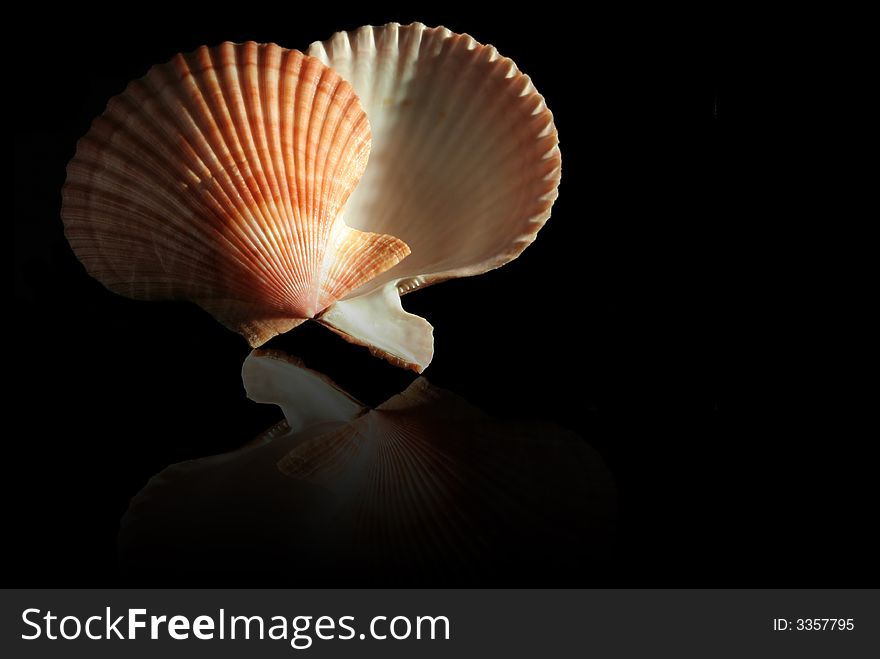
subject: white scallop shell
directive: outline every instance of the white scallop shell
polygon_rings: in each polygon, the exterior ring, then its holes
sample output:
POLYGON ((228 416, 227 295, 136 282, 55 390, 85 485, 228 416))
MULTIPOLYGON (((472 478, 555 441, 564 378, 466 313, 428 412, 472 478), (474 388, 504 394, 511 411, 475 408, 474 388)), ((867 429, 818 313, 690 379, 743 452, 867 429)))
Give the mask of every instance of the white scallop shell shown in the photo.
POLYGON ((360 230, 390 234, 406 242, 412 252, 408 258, 368 282, 326 311, 319 320, 342 334, 399 364, 421 371, 430 362, 433 351, 432 327, 425 320, 402 310, 399 295, 445 279, 479 274, 511 261, 529 245, 550 215, 560 177, 560 154, 552 114, 528 77, 493 47, 481 45, 469 36, 416 23, 408 26, 393 24, 338 33, 326 41, 313 43, 307 53, 321 60, 352 84, 370 121, 373 139, 370 159, 364 176, 344 209, 347 224, 360 230))

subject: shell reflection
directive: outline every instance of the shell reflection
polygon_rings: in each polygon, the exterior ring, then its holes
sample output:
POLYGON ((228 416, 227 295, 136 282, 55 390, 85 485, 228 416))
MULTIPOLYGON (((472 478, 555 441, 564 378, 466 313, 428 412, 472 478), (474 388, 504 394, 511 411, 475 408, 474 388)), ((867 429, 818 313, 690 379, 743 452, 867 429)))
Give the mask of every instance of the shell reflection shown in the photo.
POLYGON ((249 397, 281 406, 287 419, 239 451, 174 465, 157 475, 134 499, 121 527, 120 546, 124 564, 135 573, 144 574, 170 567, 189 573, 227 571, 278 570, 280 580, 325 585, 336 582, 376 584, 478 582, 504 573, 583 570, 587 559, 605 555, 616 509, 613 481, 601 459, 580 437, 547 423, 497 421, 457 396, 420 378, 404 391, 372 410, 293 358, 260 350, 251 354, 242 370, 249 397))

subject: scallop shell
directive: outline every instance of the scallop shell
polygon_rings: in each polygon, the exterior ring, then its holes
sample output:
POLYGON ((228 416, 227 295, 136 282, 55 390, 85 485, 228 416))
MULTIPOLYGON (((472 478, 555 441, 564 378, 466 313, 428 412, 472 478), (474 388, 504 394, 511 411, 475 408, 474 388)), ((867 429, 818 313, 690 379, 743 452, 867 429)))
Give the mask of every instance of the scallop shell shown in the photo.
POLYGON ((490 417, 456 395, 419 378, 403 392, 371 410, 327 379, 280 352, 254 351, 245 362, 242 375, 249 398, 282 406, 286 420, 238 451, 171 466, 157 476, 134 499, 121 527, 120 540, 126 563, 144 567, 163 554, 168 563, 186 569, 205 569, 205 558, 229 551, 239 561, 246 546, 281 575, 298 571, 324 585, 336 574, 347 583, 398 583, 434 577, 471 583, 498 573, 522 573, 524 567, 563 571, 584 569, 585 559, 608 555, 617 503, 613 480, 601 459, 582 438, 546 422, 505 422, 490 417), (192 565, 180 561, 191 555, 192 565))
POLYGON ((155 67, 112 100, 78 144, 63 191, 62 215, 68 241, 89 272, 113 291, 138 299, 181 298, 196 301, 224 324, 244 335, 253 346, 314 316, 409 254, 407 246, 395 237, 351 229, 343 223, 340 212, 363 173, 370 150, 370 127, 353 89, 338 74, 314 58, 274 45, 225 43, 215 48, 202 48, 155 67))
POLYGON ((442 28, 392 24, 338 34, 308 50, 315 59, 271 45, 226 43, 215 49, 204 48, 155 68, 113 100, 80 144, 68 170, 62 213, 69 242, 90 273, 114 291, 139 299, 181 298, 194 300, 255 346, 311 318, 394 363, 421 372, 433 359, 433 329, 427 321, 403 310, 399 295, 442 280, 482 273, 518 257, 550 215, 560 176, 560 157, 553 117, 529 79, 492 47, 442 28), (373 150, 368 167, 369 131, 366 115, 373 127, 373 150), (366 116, 351 88, 360 96, 366 116))
POLYGON ((493 47, 482 45, 469 36, 416 23, 408 26, 393 24, 338 33, 326 41, 313 43, 307 52, 325 63, 353 85, 370 120, 373 137, 371 158, 364 177, 345 207, 346 220, 354 228, 397 236, 409 245, 412 256, 367 282, 327 310, 319 320, 339 333, 398 364, 420 371, 431 361, 433 350, 432 328, 426 320, 402 310, 400 295, 446 279, 480 274, 513 260, 531 243, 551 212, 560 178, 560 152, 552 114, 528 77, 493 47))

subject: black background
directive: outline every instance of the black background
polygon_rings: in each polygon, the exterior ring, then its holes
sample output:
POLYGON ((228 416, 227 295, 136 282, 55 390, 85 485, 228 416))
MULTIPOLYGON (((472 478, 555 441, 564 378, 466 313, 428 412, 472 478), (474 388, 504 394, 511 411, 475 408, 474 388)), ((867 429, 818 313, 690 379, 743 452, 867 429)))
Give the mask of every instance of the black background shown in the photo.
MULTIPOLYGON (((495 46, 530 75, 557 118, 564 173, 553 217, 521 258, 493 273, 442 284, 405 297, 404 306, 434 324, 436 354, 425 376, 498 417, 551 420, 577 432, 601 453, 614 475, 620 494, 619 536, 613 560, 588 566, 564 580, 532 568, 480 586, 697 586, 852 585, 870 556, 863 538, 871 519, 850 476, 854 445, 868 439, 832 432, 786 408, 791 392, 776 391, 754 364, 776 365, 773 347, 754 340, 771 322, 749 299, 760 286, 757 259, 763 231, 774 220, 754 197, 754 170, 764 165, 750 132, 760 107, 739 68, 749 49, 707 17, 588 14, 579 18, 547 5, 533 10, 459 8, 390 10, 287 3, 273 9, 258 3, 233 10, 135 5, 109 13, 53 11, 52 21, 24 16, 16 38, 16 103, 11 104, 14 151, 14 309, 10 320, 14 434, 8 437, 6 542, 21 555, 6 580, 23 585, 126 586, 116 572, 115 533, 129 500, 152 475, 171 463, 232 449, 281 418, 280 411, 246 401, 239 374, 248 346, 193 304, 136 302, 112 294, 87 275, 65 242, 60 219, 60 190, 76 143, 111 97, 154 64, 204 44, 253 39, 301 49, 340 30, 391 21, 441 24, 495 46)), ((379 403, 414 378, 309 323, 270 344, 298 355, 368 403, 379 403)))

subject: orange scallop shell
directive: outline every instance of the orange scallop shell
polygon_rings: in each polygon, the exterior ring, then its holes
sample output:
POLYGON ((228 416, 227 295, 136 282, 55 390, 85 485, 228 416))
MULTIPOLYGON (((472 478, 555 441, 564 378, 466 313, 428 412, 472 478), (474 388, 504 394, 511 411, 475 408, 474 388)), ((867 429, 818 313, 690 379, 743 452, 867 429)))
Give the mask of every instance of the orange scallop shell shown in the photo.
POLYGON ((68 241, 89 272, 114 292, 138 299, 190 299, 256 346, 312 317, 408 255, 408 245, 391 236, 351 229, 342 222, 341 211, 365 170, 370 150, 370 126, 353 88, 328 66, 295 50, 250 42, 200 49, 153 68, 113 100, 78 144, 64 187, 62 215, 68 241))

